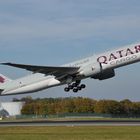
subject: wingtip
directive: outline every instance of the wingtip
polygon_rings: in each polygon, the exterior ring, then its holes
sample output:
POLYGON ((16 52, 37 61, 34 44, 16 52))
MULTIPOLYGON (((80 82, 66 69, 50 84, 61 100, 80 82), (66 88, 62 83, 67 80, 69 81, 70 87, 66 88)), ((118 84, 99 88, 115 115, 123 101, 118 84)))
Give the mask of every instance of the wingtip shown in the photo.
POLYGON ((9 62, 4 62, 0 63, 0 65, 8 65, 12 63, 9 62))

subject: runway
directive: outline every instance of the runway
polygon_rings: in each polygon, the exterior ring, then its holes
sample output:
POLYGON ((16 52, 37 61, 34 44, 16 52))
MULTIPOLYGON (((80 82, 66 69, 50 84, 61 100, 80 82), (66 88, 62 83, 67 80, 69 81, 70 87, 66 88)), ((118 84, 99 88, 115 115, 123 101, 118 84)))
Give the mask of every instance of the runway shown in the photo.
POLYGON ((44 120, 42 121, 14 121, 8 122, 10 121, 6 122, 7 121, 3 122, 4 121, 0 122, 0 127, 13 126, 140 126, 140 120, 80 120, 64 121, 48 121, 44 120))

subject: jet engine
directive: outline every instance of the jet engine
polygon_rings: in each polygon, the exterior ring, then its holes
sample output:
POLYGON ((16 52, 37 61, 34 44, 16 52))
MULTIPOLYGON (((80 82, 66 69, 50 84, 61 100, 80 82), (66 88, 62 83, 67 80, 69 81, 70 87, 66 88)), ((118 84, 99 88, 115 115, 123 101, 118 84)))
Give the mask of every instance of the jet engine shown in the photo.
POLYGON ((114 69, 107 69, 109 70, 105 70, 100 73, 97 74, 91 77, 92 78, 96 79, 103 80, 111 78, 115 76, 115 72, 114 69))
POLYGON ((115 76, 115 72, 114 69, 107 69, 105 71, 102 67, 102 64, 98 62, 94 63, 92 63, 85 66, 81 68, 80 73, 80 75, 82 75, 86 77, 90 77, 96 79, 103 80, 111 78, 115 76))
POLYGON ((87 65, 81 68, 79 74, 84 76, 87 77, 92 77, 92 76, 100 74, 102 71, 102 67, 101 63, 97 62, 95 63, 87 64, 87 65))

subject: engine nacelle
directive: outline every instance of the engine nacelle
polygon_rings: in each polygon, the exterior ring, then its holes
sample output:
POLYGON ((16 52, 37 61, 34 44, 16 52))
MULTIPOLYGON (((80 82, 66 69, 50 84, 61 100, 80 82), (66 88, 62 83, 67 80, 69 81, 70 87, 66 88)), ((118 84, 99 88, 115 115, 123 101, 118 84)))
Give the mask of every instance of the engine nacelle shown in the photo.
POLYGON ((92 78, 96 79, 103 80, 111 78, 115 76, 115 71, 112 69, 107 69, 109 70, 105 70, 100 73, 96 75, 92 76, 92 78))
POLYGON ((84 76, 87 77, 92 77, 92 76, 100 74, 102 71, 102 67, 100 63, 98 62, 94 63, 88 64, 87 65, 81 68, 79 74, 84 76))

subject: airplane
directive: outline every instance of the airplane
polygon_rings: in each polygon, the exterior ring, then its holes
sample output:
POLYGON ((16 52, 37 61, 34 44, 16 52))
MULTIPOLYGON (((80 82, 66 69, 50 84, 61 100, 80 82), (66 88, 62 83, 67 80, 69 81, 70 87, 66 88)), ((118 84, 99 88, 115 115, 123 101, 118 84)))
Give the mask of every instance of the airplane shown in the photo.
POLYGON ((133 44, 125 46, 115 50, 106 52, 95 56, 95 55, 85 58, 81 60, 70 63, 60 66, 44 66, 30 65, 11 63, 0 63, 1 64, 19 68, 27 70, 32 72, 33 73, 29 75, 15 80, 11 80, 11 79, 1 74, 0 75, 0 96, 11 95, 29 93, 31 93, 43 90, 52 87, 63 85, 67 85, 64 89, 65 92, 73 91, 75 93, 87 87, 86 86, 86 85, 81 83, 82 80, 86 78, 90 78, 95 79, 104 80, 115 77, 115 69, 123 66, 138 62, 140 61, 140 43, 135 43, 137 44, 133 44))

